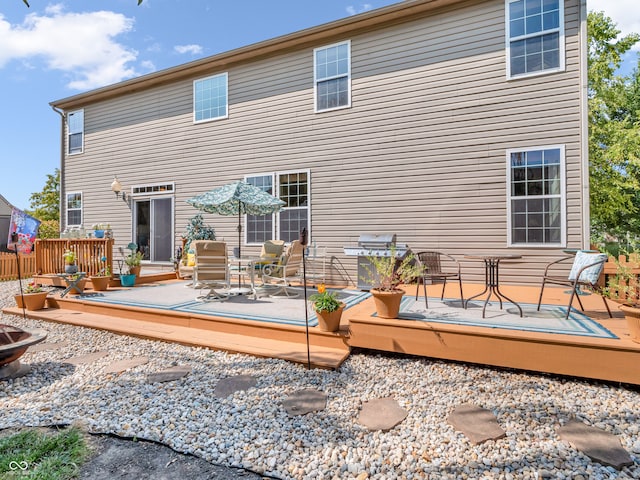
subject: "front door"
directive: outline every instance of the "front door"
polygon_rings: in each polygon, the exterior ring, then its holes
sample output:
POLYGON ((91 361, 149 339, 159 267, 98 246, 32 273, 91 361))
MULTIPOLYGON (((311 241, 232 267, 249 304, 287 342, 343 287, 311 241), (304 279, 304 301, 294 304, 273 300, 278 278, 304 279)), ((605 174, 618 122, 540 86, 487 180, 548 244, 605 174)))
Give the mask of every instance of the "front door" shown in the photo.
POLYGON ((138 246, 139 250, 143 253, 143 260, 154 262, 169 262, 173 255, 172 249, 173 241, 173 198, 169 197, 157 198, 135 200, 134 221, 134 241, 138 246))

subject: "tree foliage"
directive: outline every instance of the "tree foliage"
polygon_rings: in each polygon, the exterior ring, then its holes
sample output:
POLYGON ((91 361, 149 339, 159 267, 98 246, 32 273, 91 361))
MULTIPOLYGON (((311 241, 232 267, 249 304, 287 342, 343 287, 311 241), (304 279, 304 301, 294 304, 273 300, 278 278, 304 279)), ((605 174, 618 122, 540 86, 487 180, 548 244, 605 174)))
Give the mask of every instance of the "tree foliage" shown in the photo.
POLYGON ((637 217, 640 207, 640 72, 637 67, 629 77, 616 76, 616 70, 620 67, 623 55, 640 40, 640 35, 633 33, 618 39, 620 32, 611 19, 600 12, 590 12, 588 16, 588 80, 591 217, 593 240, 597 242, 606 236, 623 237, 629 233, 634 236, 640 235, 640 222, 637 217))
POLYGON ((51 220, 59 221, 60 187, 60 172, 57 167, 53 174, 47 174, 47 179, 44 187, 41 192, 32 193, 30 197, 30 209, 26 212, 34 217, 42 221, 51 220))

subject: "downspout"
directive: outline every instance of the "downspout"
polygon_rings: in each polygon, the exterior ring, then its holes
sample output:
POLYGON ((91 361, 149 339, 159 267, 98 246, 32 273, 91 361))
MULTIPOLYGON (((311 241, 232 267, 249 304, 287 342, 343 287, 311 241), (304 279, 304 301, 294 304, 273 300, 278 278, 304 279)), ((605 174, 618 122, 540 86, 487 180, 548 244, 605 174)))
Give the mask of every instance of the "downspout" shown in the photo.
POLYGON ((66 219, 63 214, 64 212, 64 194, 65 190, 64 186, 65 174, 65 125, 66 117, 64 111, 58 109, 51 104, 51 108, 60 115, 61 119, 60 142, 60 187, 59 210, 59 228, 60 232, 64 231, 64 226, 66 229, 66 219))
POLYGON ((582 221, 582 248, 586 249, 590 249, 590 187, 589 180, 590 176, 589 171, 589 130, 588 99, 588 58, 587 53, 588 49, 587 26, 587 9, 586 0, 580 0, 580 98, 580 117, 581 140, 580 151, 581 167, 582 221))

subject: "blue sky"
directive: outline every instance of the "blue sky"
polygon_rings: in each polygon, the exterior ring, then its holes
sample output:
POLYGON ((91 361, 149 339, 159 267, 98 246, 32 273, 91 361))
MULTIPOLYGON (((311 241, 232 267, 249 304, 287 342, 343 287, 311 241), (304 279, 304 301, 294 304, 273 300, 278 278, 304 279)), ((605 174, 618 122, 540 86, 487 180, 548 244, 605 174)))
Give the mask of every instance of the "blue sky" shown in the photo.
MULTIPOLYGON (((3 166, 0 176, 0 194, 18 208, 29 208, 30 193, 42 190, 47 176, 60 164, 60 117, 49 107, 49 102, 129 78, 159 70, 394 3, 399 0, 370 0, 365 4, 348 0, 242 0, 213 2, 209 0, 145 0, 139 7, 136 0, 69 0, 58 2, 31 0, 29 9, 19 0, 3 0, 0 9, 0 89, 4 110, 0 141, 0 158, 3 166)), ((640 32, 640 8, 635 0, 588 0, 589 9, 606 11, 624 32, 640 32)), ((635 65, 636 51, 628 55, 627 69, 635 65)))

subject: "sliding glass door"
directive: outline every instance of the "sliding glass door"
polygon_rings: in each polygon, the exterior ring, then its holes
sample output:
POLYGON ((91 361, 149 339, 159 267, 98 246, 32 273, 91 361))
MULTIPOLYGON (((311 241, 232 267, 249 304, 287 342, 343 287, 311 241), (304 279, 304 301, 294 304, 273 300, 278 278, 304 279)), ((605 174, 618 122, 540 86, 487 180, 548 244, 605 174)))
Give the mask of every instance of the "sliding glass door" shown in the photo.
POLYGON ((135 200, 134 219, 134 241, 143 255, 143 260, 154 262, 169 262, 173 255, 173 198, 168 196, 163 198, 156 198, 135 200))

